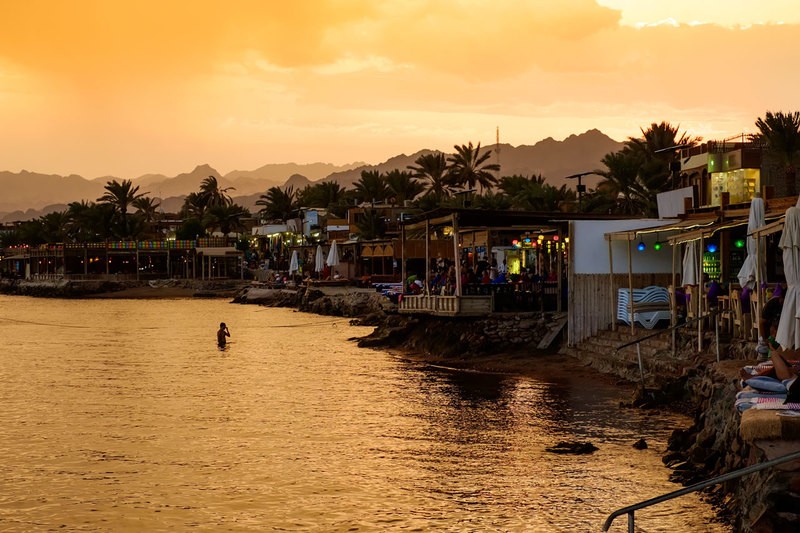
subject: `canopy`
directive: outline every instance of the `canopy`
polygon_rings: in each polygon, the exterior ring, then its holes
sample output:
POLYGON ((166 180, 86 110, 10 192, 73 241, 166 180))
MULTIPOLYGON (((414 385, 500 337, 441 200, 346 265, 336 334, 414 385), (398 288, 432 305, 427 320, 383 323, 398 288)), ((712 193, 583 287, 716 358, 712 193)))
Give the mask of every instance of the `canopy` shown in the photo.
POLYGON ((289 273, 290 275, 294 273, 299 271, 299 267, 298 254, 297 250, 294 250, 291 255, 289 267, 289 273))
POLYGON ((316 249, 315 256, 315 272, 321 272, 324 268, 325 258, 323 252, 322 246, 318 245, 316 249))
POLYGON ((765 208, 763 198, 756 197, 751 200, 747 232, 748 232, 747 243, 747 256, 738 274, 739 282, 742 288, 747 287, 751 289, 755 287, 757 279, 765 279, 764 264, 758 264, 757 255, 760 240, 750 234, 757 229, 765 225, 765 208))
POLYGON ((798 284, 800 280, 800 207, 795 206, 787 209, 786 213, 784 229, 778 246, 783 250, 783 262, 787 288, 780 320, 775 340, 785 349, 800 347, 800 329, 797 323, 800 311, 800 293, 798 293, 798 284))
POLYGON ((681 280, 683 285, 699 285, 697 269, 699 261, 698 258, 698 253, 699 241, 691 241, 685 243, 685 250, 683 260, 682 276, 681 280))
POLYGON ((332 267, 339 265, 339 261, 338 250, 336 240, 333 240, 331 244, 330 250, 327 259, 327 264, 332 267))

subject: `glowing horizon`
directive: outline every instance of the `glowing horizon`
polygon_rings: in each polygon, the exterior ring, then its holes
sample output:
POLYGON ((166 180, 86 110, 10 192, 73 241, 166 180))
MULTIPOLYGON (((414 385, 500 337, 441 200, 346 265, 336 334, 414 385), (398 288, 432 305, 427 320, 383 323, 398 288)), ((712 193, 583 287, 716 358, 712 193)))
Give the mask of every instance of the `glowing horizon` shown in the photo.
POLYGON ((793 91, 800 75, 785 66, 794 64, 793 42, 800 27, 800 14, 788 0, 765 1, 756 6, 742 0, 705 2, 634 0, 525 0, 418 0, 400 3, 383 0, 307 0, 290 3, 231 0, 223 6, 214 1, 111 3, 100 0, 35 0, 7 9, 5 31, 0 37, 0 138, 3 170, 133 178, 148 173, 179 174, 206 162, 221 172, 254 169, 269 163, 379 163, 395 155, 427 148, 451 151, 454 144, 470 142, 492 145, 499 126, 501 143, 532 145, 547 137, 560 139, 595 128, 619 141, 638 134, 651 123, 666 120, 693 135, 716 140, 754 131, 754 121, 768 110, 795 110, 793 91))

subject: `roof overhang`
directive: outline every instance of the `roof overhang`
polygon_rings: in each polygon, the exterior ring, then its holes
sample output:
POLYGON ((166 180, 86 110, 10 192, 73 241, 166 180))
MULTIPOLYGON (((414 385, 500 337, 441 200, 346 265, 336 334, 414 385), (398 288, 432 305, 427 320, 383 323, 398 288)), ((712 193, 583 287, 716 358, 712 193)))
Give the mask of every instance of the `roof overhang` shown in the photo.
POLYGON ((715 218, 693 219, 688 219, 677 221, 663 223, 659 225, 655 225, 646 227, 607 233, 605 235, 606 240, 612 240, 633 241, 638 239, 644 235, 656 233, 685 232, 712 226, 717 220, 716 216, 715 218))
POLYGON ((671 245, 675 245, 702 239, 709 238, 719 231, 742 226, 748 224, 748 218, 736 218, 738 219, 725 220, 712 225, 703 227, 668 237, 667 240, 671 245))

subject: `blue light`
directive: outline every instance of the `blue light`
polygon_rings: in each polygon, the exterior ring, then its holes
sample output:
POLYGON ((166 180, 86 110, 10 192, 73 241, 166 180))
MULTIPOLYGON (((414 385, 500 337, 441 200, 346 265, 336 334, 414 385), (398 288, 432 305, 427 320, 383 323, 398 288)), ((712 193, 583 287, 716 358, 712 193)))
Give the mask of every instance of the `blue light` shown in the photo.
POLYGON ((644 251, 646 248, 646 246, 644 242, 642 241, 640 241, 637 246, 637 250, 640 251, 644 251))
POLYGON ((709 243, 707 247, 707 251, 711 253, 713 253, 717 251, 717 245, 713 243, 709 243))

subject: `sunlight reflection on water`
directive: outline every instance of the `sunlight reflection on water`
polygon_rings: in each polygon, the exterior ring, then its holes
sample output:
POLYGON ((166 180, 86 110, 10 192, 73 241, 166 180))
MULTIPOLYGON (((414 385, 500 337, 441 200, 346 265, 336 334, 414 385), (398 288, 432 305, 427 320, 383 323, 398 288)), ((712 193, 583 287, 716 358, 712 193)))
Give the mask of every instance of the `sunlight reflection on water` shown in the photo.
MULTIPOLYGON (((136 531, 198 528, 203 530, 374 531, 599 531, 605 516, 618 507, 676 489, 659 459, 671 429, 688 423, 685 419, 618 409, 619 389, 562 375, 529 379, 435 369, 380 351, 358 349, 348 338, 370 331, 350 326, 347 320, 205 300, 43 300, 0 296, 0 333, 8 346, 0 355, 0 400, 3 431, 0 435, 0 530, 17 531, 53 529, 136 531), (591 440, 601 449, 590 456, 548 455, 543 448, 565 439, 591 440), (223 319, 230 326, 232 343, 224 353, 215 347, 215 330, 223 319), (630 445, 645 436, 651 448, 637 452, 630 445)), ((714 513, 695 496, 637 513, 637 524, 645 531, 728 531, 709 522, 714 513)), ((615 531, 625 531, 624 520, 617 520, 615 531)))

